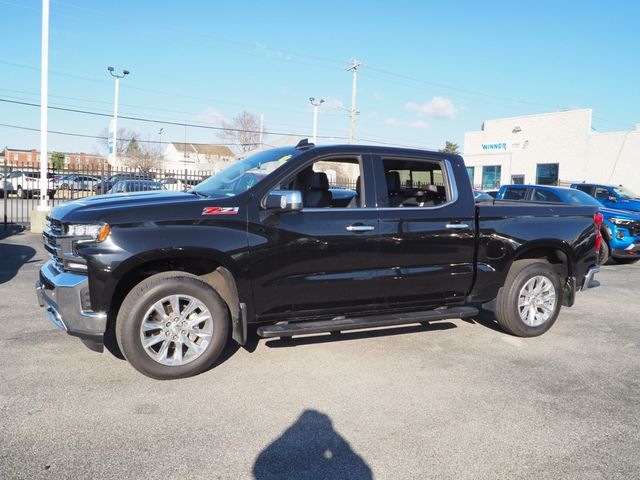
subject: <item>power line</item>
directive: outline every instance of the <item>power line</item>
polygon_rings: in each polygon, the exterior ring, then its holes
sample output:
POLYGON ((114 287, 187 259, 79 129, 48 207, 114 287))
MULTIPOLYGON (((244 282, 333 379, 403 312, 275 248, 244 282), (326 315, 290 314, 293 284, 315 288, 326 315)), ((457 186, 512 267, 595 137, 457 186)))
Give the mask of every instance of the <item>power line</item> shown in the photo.
MULTIPOLYGON (((87 138, 102 140, 107 140, 108 136, 93 135, 53 130, 47 130, 48 133, 52 134, 76 137, 87 138)), ((145 140, 134 137, 132 138, 120 138, 117 140, 128 142, 134 141, 138 143, 159 144, 163 144, 168 145, 176 142, 149 140, 145 140)), ((11 124, 0 123, 0 127, 4 127, 29 131, 39 132, 40 128, 29 127, 11 124)), ((214 145, 225 146, 258 145, 257 143, 239 144, 241 143, 217 143, 214 145)), ((209 144, 194 142, 189 142, 189 144, 196 145, 209 145, 209 144)))

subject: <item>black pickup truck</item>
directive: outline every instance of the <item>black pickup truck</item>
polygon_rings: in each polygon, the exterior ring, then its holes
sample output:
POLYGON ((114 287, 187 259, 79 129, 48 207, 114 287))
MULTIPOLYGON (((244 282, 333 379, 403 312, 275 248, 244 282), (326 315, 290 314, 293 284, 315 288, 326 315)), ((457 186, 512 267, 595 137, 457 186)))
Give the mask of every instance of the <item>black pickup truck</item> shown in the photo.
POLYGON ((299 145, 264 151, 237 162, 186 193, 167 191, 97 196, 63 204, 53 210, 44 233, 44 243, 52 258, 41 269, 36 285, 39 301, 53 322, 100 351, 105 333, 112 327, 123 355, 141 373, 161 380, 198 374, 211 366, 230 338, 244 345, 251 327, 262 337, 281 337, 477 316, 480 306, 493 310, 500 327, 516 336, 537 336, 548 330, 557 319, 561 306, 572 306, 577 291, 589 287, 597 268, 601 216, 593 206, 477 203, 461 156, 406 149, 348 145, 317 147, 303 140, 299 145))

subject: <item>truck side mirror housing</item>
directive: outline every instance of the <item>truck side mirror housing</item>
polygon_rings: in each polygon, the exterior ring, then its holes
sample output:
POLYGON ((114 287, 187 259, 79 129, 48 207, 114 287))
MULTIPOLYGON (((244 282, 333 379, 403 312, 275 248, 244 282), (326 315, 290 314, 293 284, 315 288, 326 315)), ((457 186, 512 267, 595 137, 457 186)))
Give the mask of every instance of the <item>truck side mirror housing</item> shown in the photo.
POLYGON ((265 204, 265 208, 266 210, 282 212, 297 211, 301 210, 303 208, 302 195, 300 191, 292 190, 274 190, 268 194, 265 204))

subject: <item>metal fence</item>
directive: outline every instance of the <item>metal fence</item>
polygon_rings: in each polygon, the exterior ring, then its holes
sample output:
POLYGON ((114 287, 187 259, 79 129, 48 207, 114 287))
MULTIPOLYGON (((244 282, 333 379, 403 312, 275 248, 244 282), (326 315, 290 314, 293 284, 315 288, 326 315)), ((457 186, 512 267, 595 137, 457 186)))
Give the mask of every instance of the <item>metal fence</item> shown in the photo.
MULTIPOLYGON (((53 207, 61 203, 80 198, 108 193, 120 180, 129 180, 127 188, 144 190, 148 189, 150 181, 158 182, 164 190, 187 191, 201 181, 212 175, 213 171, 199 171, 158 169, 148 172, 141 172, 123 168, 104 168, 62 169, 51 168, 47 169, 49 205, 53 207)), ((6 230, 11 225, 29 226, 31 213, 38 206, 40 199, 40 173, 38 168, 30 164, 6 165, 0 165, 0 220, 6 230)), ((159 188, 156 183, 152 188, 159 188)))

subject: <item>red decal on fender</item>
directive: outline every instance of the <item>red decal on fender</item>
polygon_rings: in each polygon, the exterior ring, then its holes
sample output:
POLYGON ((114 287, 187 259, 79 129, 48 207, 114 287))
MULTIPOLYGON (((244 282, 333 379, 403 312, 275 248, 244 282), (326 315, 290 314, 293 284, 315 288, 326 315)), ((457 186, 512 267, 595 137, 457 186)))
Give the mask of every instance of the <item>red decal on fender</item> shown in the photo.
POLYGON ((238 207, 205 207, 203 210, 202 215, 234 215, 238 213, 238 207))

